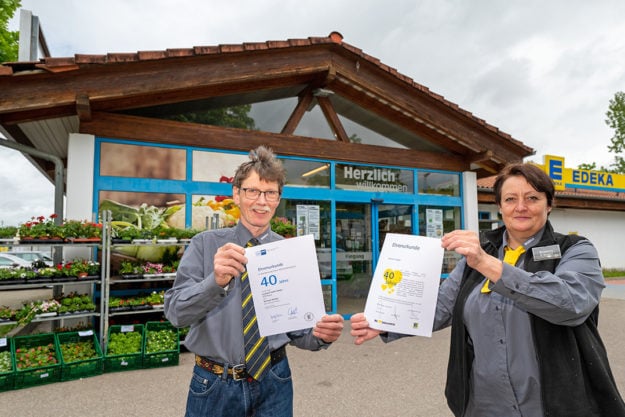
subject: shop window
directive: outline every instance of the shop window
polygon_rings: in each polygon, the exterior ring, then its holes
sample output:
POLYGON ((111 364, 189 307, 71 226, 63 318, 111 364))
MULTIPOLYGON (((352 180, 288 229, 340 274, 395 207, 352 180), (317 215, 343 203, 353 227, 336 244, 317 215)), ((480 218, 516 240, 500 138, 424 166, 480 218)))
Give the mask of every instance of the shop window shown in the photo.
POLYGON ((460 184, 459 175, 455 174, 431 172, 424 172, 422 171, 418 173, 418 185, 419 193, 424 194, 433 194, 453 196, 460 196, 460 184))
POLYGON ((118 222, 130 224, 139 229, 144 229, 151 230, 161 226, 184 228, 184 216, 185 194, 179 194, 138 192, 121 191, 100 191, 98 196, 99 198, 99 210, 110 210, 112 215, 112 220, 118 222))
POLYGON ((496 228, 500 226, 500 221, 497 216, 492 213, 488 211, 478 211, 479 229, 480 231, 484 231, 491 230, 496 228))
POLYGON ((148 146, 124 144, 108 142, 101 142, 100 176, 128 177, 161 179, 184 180, 186 173, 186 150, 166 147, 148 146))
MULTIPOLYGON (((461 212, 460 207, 426 206, 419 206, 419 235, 440 238, 445 234, 461 227, 461 212)), ((456 265, 461 256, 453 251, 445 251, 443 259, 442 274, 448 274, 456 265)))
POLYGON ((192 177, 193 181, 218 182, 231 182, 236 170, 238 166, 245 162, 249 161, 248 153, 242 154, 235 154, 195 150, 192 154, 192 177))
POLYGON ((324 162, 288 159, 281 159, 286 170, 287 174, 287 179, 286 184, 289 186, 313 187, 330 188, 330 164, 324 162))

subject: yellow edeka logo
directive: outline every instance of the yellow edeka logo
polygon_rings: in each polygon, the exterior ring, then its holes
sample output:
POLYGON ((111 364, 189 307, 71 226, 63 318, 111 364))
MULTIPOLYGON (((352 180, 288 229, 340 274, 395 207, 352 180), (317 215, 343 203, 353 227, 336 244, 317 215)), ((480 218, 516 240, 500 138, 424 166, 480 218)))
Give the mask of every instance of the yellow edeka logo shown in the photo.
POLYGON ((625 189, 625 175, 608 173, 600 171, 589 170, 573 169, 564 167, 564 158, 550 155, 544 155, 544 166, 537 165, 545 171, 552 180, 556 190, 560 191, 564 190, 567 186, 571 188, 582 188, 613 191, 620 191, 625 189))
POLYGON ((395 291, 394 287, 402 280, 402 275, 401 271, 397 270, 393 270, 388 267, 383 273, 385 283, 381 285, 382 290, 388 292, 386 293, 391 294, 395 291))

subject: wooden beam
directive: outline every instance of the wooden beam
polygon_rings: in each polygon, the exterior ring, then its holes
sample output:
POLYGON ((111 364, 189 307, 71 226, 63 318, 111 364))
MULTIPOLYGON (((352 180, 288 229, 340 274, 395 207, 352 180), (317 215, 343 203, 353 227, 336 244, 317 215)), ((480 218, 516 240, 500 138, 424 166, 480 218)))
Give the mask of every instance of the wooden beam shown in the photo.
POLYGON ((91 109, 89 97, 88 95, 83 93, 79 93, 76 97, 76 112, 78 116, 80 121, 87 121, 91 120, 91 109))
POLYGON ((311 138, 289 135, 180 122, 106 113, 93 112, 91 121, 80 123, 80 133, 86 133, 104 137, 136 140, 154 143, 218 149, 248 151, 260 145, 268 145, 277 153, 284 156, 296 156, 364 163, 456 171, 464 171, 469 169, 469 165, 461 158, 452 154, 418 151, 311 138))
POLYGON ((328 97, 324 96, 316 96, 317 101, 327 121, 337 140, 344 142, 349 142, 349 138, 341 122, 328 97))
POLYGON ((313 100, 312 88, 308 87, 298 98, 298 102, 295 108, 289 117, 286 123, 281 132, 283 134, 293 134, 311 103, 313 100))

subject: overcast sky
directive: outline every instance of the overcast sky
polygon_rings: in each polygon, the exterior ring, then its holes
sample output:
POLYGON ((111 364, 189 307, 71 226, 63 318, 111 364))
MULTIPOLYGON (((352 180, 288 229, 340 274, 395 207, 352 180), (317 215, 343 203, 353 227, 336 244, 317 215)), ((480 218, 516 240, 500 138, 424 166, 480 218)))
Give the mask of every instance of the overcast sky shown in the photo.
MULTIPOLYGON (((536 155, 528 160, 541 161, 544 154, 563 156, 568 168, 588 161, 608 166, 614 158, 606 149, 614 132, 605 125, 605 116, 610 100, 616 92, 625 90, 625 0, 590 1, 586 0, 339 0, 231 0, 226 2, 209 0, 22 0, 22 7, 39 17, 52 57, 69 57, 75 54, 100 54, 274 40, 326 36, 333 31, 341 32, 346 42, 362 50, 536 150, 536 155)), ((3 197, 0 201, 0 223, 17 224, 37 215, 47 215, 53 212, 53 187, 15 151, 0 147, 0 181, 3 197)), ((18 14, 10 23, 10 30, 18 30, 18 14)))

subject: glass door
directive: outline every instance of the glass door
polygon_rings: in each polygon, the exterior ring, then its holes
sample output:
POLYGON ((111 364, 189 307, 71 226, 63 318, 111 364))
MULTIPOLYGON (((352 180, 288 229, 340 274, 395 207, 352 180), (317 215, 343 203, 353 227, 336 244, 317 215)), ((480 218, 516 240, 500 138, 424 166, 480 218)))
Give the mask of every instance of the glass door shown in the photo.
POLYGON ((338 309, 338 313, 345 315, 350 315, 357 312, 363 311, 369 288, 373 271, 372 266, 372 241, 373 237, 372 228, 372 205, 367 203, 336 203, 336 265, 338 309))
POLYGON ((353 203, 336 203, 336 261, 338 296, 338 312, 346 316, 363 311, 368 293, 377 258, 385 237, 387 233, 411 234, 413 229, 412 212, 412 205, 353 203))

